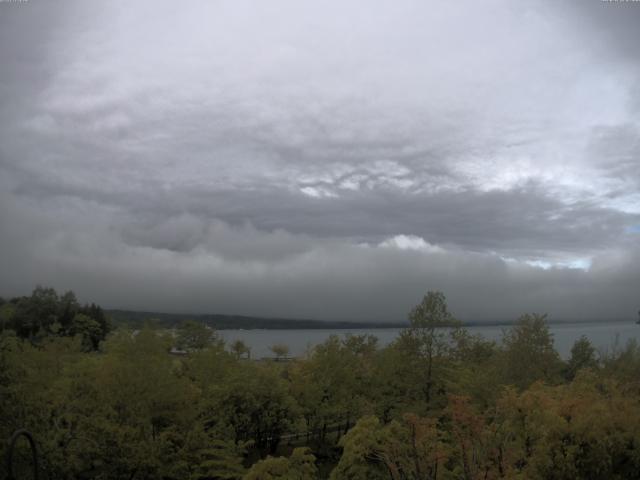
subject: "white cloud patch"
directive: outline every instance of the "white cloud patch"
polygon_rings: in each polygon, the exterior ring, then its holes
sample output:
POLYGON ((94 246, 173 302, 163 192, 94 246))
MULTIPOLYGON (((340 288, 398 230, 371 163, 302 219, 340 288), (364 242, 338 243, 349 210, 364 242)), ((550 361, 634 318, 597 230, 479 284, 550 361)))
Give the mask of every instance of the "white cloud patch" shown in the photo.
POLYGON ((589 270, 592 262, 591 259, 579 258, 581 259, 576 259, 560 261, 538 260, 526 260, 525 263, 531 266, 539 268, 546 270, 553 268, 563 268, 570 269, 589 270))
POLYGON ((315 198, 334 198, 339 196, 328 189, 324 187, 316 186, 308 186, 300 188, 301 192, 306 195, 315 198))
POLYGON ((439 247, 428 243, 421 237, 414 235, 408 235, 400 234, 389 238, 381 242, 378 246, 385 248, 394 248, 402 250, 412 250, 433 253, 438 253, 444 251, 439 247))

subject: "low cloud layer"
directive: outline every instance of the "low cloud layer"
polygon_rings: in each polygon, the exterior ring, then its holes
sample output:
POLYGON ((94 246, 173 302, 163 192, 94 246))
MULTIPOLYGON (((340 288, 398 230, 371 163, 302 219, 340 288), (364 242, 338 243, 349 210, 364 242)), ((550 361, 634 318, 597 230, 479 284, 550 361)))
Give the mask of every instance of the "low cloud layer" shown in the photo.
POLYGON ((633 4, 598 2, 570 5, 538 0, 516 5, 505 0, 427 4, 420 2, 332 2, 319 4, 239 2, 194 3, 140 2, 130 5, 66 1, 55 5, 35 1, 0 4, 0 205, 0 295, 24 294, 38 282, 73 291, 108 307, 321 318, 401 320, 427 289, 444 290, 456 314, 468 320, 510 318, 527 311, 545 311, 557 318, 634 318, 640 299, 640 59, 638 55, 640 8, 633 4))

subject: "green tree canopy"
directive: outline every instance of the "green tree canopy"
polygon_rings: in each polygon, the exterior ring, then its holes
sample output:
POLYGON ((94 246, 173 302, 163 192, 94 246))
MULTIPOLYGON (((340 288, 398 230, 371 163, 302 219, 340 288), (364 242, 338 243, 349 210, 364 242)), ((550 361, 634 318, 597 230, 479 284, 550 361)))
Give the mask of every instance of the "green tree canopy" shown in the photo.
POLYGON ((571 349, 571 355, 567 364, 566 371, 566 375, 569 380, 571 380, 575 377, 579 370, 586 368, 598 368, 598 362, 595 349, 589 340, 584 335, 580 339, 576 340, 571 349))
POLYGON ((269 457, 254 464, 244 478, 244 480, 315 480, 317 477, 317 469, 315 465, 315 457, 311 454, 307 448, 295 448, 289 458, 283 457, 269 457))
POLYGON ((506 382, 521 388, 527 387, 536 380, 542 380, 548 382, 554 382, 558 381, 562 366, 560 358, 553 344, 553 336, 550 332, 546 320, 546 315, 534 314, 525 314, 519 318, 515 325, 509 329, 503 331, 503 346, 505 358, 502 363, 506 377, 506 382))
POLYGON ((231 352, 239 359, 244 355, 250 359, 251 351, 250 347, 243 341, 238 339, 231 343, 230 348, 231 352))
POLYGON ((181 349, 193 351, 207 348, 221 341, 214 330, 202 323, 191 320, 187 320, 178 328, 176 340, 176 346, 181 349))
POLYGON ((287 358, 288 355, 290 350, 288 346, 284 344, 275 344, 270 347, 270 349, 274 354, 278 360, 280 359, 287 358))

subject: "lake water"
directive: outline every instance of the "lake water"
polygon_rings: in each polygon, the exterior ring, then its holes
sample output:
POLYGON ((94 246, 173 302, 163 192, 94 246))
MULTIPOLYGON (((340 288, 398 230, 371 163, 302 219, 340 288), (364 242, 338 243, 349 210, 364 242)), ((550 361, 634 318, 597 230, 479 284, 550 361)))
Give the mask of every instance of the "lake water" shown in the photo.
MULTIPOLYGON (((270 330, 259 329, 251 330, 224 330, 218 331, 228 343, 238 339, 243 341, 251 348, 252 358, 273 357, 269 347, 276 344, 284 344, 289 347, 291 356, 302 357, 315 346, 323 342, 331 335, 351 335, 370 334, 375 335, 379 341, 379 346, 385 346, 396 338, 400 330, 396 328, 387 329, 336 329, 270 330)), ((587 337, 598 350, 611 350, 616 344, 622 348, 631 338, 640 341, 640 326, 632 322, 619 322, 551 324, 549 329, 553 335, 555 348, 563 358, 567 358, 574 342, 583 335, 587 337)), ((499 341, 502 337, 503 329, 508 328, 504 326, 473 326, 466 328, 473 334, 480 334, 487 339, 499 341)))

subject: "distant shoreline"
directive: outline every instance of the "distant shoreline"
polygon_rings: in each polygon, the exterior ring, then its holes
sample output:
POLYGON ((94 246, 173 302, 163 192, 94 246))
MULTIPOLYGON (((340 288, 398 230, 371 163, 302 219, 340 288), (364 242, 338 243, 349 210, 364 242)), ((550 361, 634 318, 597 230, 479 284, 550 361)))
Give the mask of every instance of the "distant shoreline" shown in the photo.
MULTIPOLYGON (((281 318, 257 317, 238 315, 210 314, 181 314, 114 309, 105 311, 116 326, 127 326, 139 328, 147 324, 161 328, 172 328, 187 320, 193 320, 204 323, 217 330, 329 330, 372 329, 401 329, 409 326, 409 322, 368 322, 281 318)), ((548 319, 549 325, 577 324, 589 324, 607 322, 624 322, 635 323, 635 319, 548 319)), ((461 321, 461 327, 491 327, 502 326, 506 327, 514 325, 516 320, 489 320, 461 321)))

